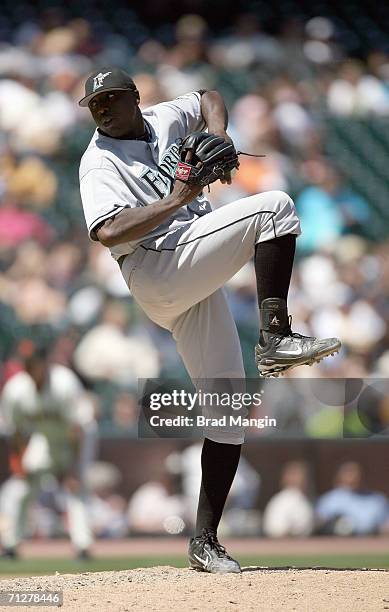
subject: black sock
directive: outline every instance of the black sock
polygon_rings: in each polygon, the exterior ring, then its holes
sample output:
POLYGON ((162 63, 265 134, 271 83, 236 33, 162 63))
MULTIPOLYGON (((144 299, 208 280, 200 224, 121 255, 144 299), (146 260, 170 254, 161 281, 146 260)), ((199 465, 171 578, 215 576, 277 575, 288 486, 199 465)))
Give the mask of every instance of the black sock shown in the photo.
POLYGON ((287 300, 294 258, 296 241, 296 235, 292 234, 287 235, 257 244, 255 252, 255 266, 257 283, 258 305, 261 306, 261 302, 267 298, 281 298, 287 300))
POLYGON ((196 536, 200 536, 204 528, 212 529, 216 532, 219 524, 225 503, 236 472, 240 457, 241 445, 225 444, 215 442, 205 438, 203 445, 201 460, 202 474, 202 479, 197 513, 196 530, 196 536))

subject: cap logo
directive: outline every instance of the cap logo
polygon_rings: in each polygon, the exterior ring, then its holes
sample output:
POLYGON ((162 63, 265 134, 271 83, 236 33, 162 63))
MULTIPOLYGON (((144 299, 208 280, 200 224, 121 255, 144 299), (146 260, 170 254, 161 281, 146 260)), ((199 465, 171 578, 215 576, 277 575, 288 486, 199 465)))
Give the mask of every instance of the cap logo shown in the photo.
POLYGON ((270 322, 271 325, 279 326, 280 324, 280 323, 276 316, 274 316, 272 320, 270 322))
POLYGON ((93 82, 93 92, 94 92, 99 88, 103 86, 104 79, 110 74, 112 73, 110 72, 104 73, 104 75, 101 71, 99 74, 94 77, 93 82))

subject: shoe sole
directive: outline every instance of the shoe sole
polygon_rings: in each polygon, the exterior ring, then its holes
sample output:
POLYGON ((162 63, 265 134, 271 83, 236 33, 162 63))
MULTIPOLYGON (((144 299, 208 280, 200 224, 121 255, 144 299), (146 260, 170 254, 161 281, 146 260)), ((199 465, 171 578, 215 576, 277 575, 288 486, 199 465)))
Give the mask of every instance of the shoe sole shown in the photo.
POLYGON ((283 364, 276 365, 273 359, 273 364, 271 362, 272 360, 264 358, 264 361, 269 363, 257 364, 260 377, 264 378, 277 377, 282 376, 286 371, 300 366, 307 365, 311 366, 316 363, 318 363, 327 357, 337 354, 341 348, 341 344, 340 342, 335 346, 333 346, 326 349, 305 361, 293 363, 289 365, 281 365, 283 364))
POLYGON ((214 574, 226 574, 230 573, 239 574, 242 572, 240 571, 229 571, 231 570, 216 572, 211 572, 208 570, 202 567, 191 565, 190 565, 189 569, 192 570, 199 572, 214 574))

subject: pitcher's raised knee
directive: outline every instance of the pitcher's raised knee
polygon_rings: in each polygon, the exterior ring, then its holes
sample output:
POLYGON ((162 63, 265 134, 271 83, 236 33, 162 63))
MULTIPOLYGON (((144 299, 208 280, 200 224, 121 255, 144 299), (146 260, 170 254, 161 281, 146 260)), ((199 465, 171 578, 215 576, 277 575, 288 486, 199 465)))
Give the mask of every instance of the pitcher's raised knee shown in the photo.
POLYGON ((272 191, 268 193, 273 202, 274 210, 274 216, 273 220, 275 227, 276 236, 280 236, 289 233, 300 234, 301 232, 299 219, 295 205, 291 197, 285 191, 272 191))
POLYGON ((296 209, 292 199, 285 191, 274 190, 257 195, 257 202, 259 217, 259 230, 257 234, 256 243, 261 242, 282 236, 286 234, 294 234, 298 235, 301 233, 300 224, 296 209))
POLYGON ((265 201, 267 206, 269 206, 275 211, 281 210, 285 208, 291 211, 295 211, 295 206, 293 201, 290 195, 284 191, 278 190, 271 190, 258 195, 262 196, 261 197, 261 206, 263 207, 265 201))

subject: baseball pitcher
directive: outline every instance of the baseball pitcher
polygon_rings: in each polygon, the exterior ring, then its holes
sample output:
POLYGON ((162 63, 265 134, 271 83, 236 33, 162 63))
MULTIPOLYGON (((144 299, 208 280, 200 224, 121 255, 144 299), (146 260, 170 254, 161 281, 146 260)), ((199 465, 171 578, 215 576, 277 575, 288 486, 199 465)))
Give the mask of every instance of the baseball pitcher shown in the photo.
MULTIPOLYGON (((338 338, 317 339, 292 332, 286 302, 294 258, 296 237, 301 231, 293 200, 281 190, 252 195, 213 211, 202 189, 215 180, 231 183, 231 170, 238 167, 238 155, 227 132, 227 112, 221 96, 215 91, 197 91, 149 108, 142 113, 139 107, 140 97, 135 84, 127 72, 111 67, 95 72, 85 81, 85 96, 79 104, 89 108, 97 127, 80 163, 80 188, 84 212, 90 238, 99 241, 111 251, 135 300, 151 320, 171 332, 188 372, 194 383, 200 379, 244 379, 245 375, 240 344, 235 324, 228 306, 223 286, 247 261, 254 257, 257 283, 260 326, 258 343, 255 348, 256 363, 261 376, 276 376, 295 366, 314 363, 340 349, 338 338)), ((191 567, 208 572, 240 572, 239 563, 230 557, 217 538, 217 530, 225 502, 238 465, 244 431, 215 431, 206 432, 202 453, 202 476, 195 537, 190 540, 189 557, 191 567)))

